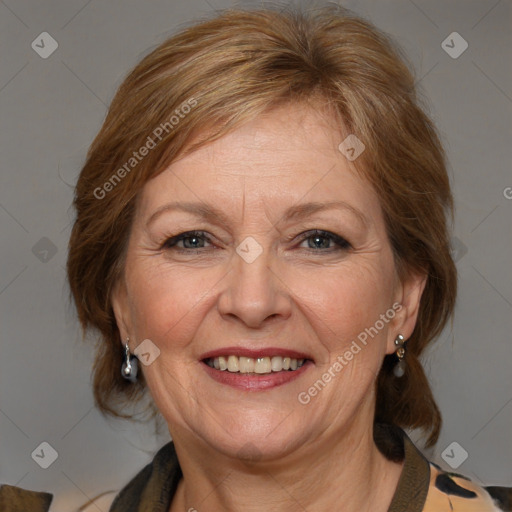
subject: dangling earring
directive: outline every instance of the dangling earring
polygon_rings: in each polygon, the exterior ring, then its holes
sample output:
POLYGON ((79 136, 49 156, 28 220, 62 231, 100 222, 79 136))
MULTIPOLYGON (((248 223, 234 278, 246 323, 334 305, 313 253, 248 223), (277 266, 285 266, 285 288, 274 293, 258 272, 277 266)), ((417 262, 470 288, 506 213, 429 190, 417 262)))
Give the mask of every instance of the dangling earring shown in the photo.
POLYGON ((406 367, 406 363, 404 359, 405 355, 405 349, 404 345, 405 345, 404 337, 400 334, 398 334, 396 339, 395 339, 394 343, 397 348, 395 353, 398 359, 398 363, 395 366, 393 370, 395 377, 399 378, 403 376, 405 372, 406 367))
POLYGON ((121 375, 126 379, 134 383, 137 379, 138 365, 138 361, 136 357, 130 354, 130 350, 128 344, 129 338, 127 338, 125 346, 125 360, 122 364, 121 375))

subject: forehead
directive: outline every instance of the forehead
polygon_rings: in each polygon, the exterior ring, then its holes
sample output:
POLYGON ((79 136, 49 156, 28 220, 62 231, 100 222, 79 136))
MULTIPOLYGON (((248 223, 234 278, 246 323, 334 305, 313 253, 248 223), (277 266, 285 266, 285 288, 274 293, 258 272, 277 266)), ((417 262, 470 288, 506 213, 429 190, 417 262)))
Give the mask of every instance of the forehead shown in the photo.
POLYGON ((353 164, 337 148, 347 135, 335 120, 311 106, 299 105, 287 105, 268 112, 173 162, 168 168, 147 183, 143 190, 140 204, 142 215, 150 215, 151 211, 170 201, 178 198, 209 203, 213 202, 229 211, 238 201, 263 203, 270 208, 279 210, 301 202, 343 200, 364 211, 375 222, 381 213, 377 195, 371 186, 356 170, 353 164))
MULTIPOLYGON (((252 120, 241 125, 218 140, 206 145, 183 158, 191 165, 199 163, 228 165, 233 175, 242 174, 250 177, 247 167, 262 163, 255 174, 260 177, 266 174, 275 175, 276 168, 282 168, 284 175, 287 168, 283 168, 283 164, 290 162, 296 171, 298 161, 304 158, 315 159, 321 154, 324 160, 339 156, 337 147, 341 141, 342 126, 337 126, 335 119, 311 105, 301 104, 288 104, 266 112, 252 120)), ((181 165, 176 161, 172 167, 177 170, 181 165)))

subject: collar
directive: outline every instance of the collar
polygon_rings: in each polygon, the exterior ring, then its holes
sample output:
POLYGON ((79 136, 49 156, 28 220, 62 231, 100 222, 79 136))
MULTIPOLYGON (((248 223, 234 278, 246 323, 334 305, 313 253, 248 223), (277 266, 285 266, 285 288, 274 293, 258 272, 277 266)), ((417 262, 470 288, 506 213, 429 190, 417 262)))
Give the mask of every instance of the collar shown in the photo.
MULTIPOLYGON (((109 512, 168 512, 172 500, 182 475, 173 442, 171 441, 160 449, 155 456, 152 462, 142 469, 120 492, 112 504, 109 512)), ((396 461, 404 460, 404 466, 388 512, 421 512, 424 506, 429 487, 430 477, 430 466, 427 460, 415 446, 404 431, 396 426, 377 424, 374 427, 374 439, 379 449, 388 459, 396 461)))
MULTIPOLYGON (((119 493, 112 504, 109 512, 168 512, 182 474, 172 440, 159 450, 151 463, 144 467, 119 493)), ((374 429, 374 439, 381 452, 389 459, 395 461, 404 460, 404 466, 388 512, 422 512, 428 492, 430 479, 430 466, 428 462, 402 429, 391 425, 375 424, 374 429)), ((50 493, 27 490, 8 485, 0 485, 0 510, 29 510, 33 512, 48 512, 53 497, 50 493)))
POLYGON ((374 439, 378 447, 387 458, 394 461, 405 460, 401 475, 391 502, 388 512, 423 512, 430 484, 430 465, 428 461, 412 442, 403 430, 395 426, 390 425, 376 424, 374 428, 374 439))

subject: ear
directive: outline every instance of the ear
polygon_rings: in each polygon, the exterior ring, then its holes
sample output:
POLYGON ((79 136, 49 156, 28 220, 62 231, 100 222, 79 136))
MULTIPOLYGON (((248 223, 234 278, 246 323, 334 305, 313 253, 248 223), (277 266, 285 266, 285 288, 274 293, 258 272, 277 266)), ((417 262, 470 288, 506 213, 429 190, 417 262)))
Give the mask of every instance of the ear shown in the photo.
POLYGON ((402 281, 398 280, 394 296, 396 301, 393 304, 393 308, 396 312, 395 316, 390 324, 388 332, 387 348, 386 353, 390 354, 396 351, 396 347, 394 341, 399 333, 405 340, 409 339, 413 332, 416 324, 419 310, 420 302, 428 277, 426 273, 419 272, 409 273, 406 279, 402 281))
POLYGON ((131 317, 127 289, 124 279, 121 277, 114 286, 111 297, 111 302, 121 339, 121 343, 124 347, 127 338, 133 338, 132 333, 131 317))

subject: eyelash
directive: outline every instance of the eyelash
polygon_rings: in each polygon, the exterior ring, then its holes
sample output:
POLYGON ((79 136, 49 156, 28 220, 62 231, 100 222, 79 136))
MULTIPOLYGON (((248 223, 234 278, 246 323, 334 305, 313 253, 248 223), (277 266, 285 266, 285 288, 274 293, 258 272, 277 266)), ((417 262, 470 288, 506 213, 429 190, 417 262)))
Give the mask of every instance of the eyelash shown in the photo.
MULTIPOLYGON (((166 240, 162 246, 162 249, 172 249, 182 253, 189 253, 194 250, 198 252, 206 248, 177 248, 176 244, 183 240, 193 238, 199 238, 211 242, 210 238, 206 235, 204 231, 188 231, 172 237, 166 240)), ((333 251, 345 251, 352 248, 351 244, 343 238, 333 233, 322 230, 316 229, 305 232, 298 242, 301 243, 313 237, 325 238, 334 242, 339 248, 333 251)), ((310 248, 306 248, 307 251, 312 253, 325 252, 333 252, 332 248, 321 250, 310 248)), ((292 237, 286 241, 291 241, 292 237)))

